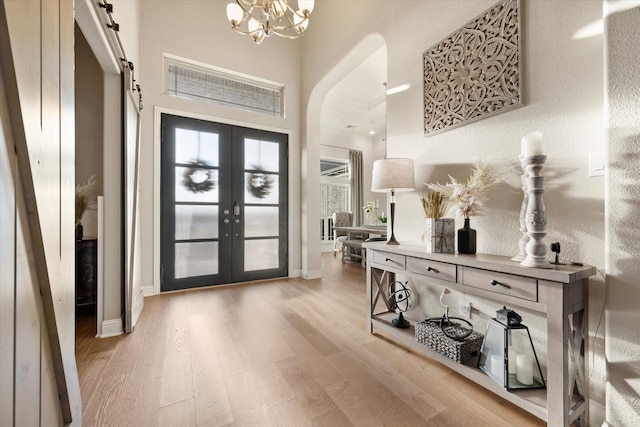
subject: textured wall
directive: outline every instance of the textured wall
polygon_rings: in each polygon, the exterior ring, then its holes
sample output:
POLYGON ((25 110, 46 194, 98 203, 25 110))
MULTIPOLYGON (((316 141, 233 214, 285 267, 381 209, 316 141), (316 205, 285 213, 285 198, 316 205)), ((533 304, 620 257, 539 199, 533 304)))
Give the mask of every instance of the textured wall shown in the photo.
MULTIPOLYGON (((484 216, 473 218, 472 222, 478 233, 478 248, 480 252, 508 255, 517 253, 519 210, 522 198, 518 162, 521 138, 527 133, 540 130, 544 135, 544 150, 548 157, 544 170, 545 186, 544 200, 548 217, 546 244, 557 241, 562 245, 562 259, 580 261, 604 269, 604 177, 588 177, 588 154, 605 148, 603 84, 603 41, 601 33, 588 37, 578 37, 580 31, 602 20, 602 1, 523 1, 523 14, 525 107, 483 120, 427 138, 423 137, 422 53, 495 3, 491 0, 467 1, 370 1, 365 8, 360 1, 328 2, 314 12, 314 20, 305 36, 303 70, 303 98, 307 99, 325 84, 325 76, 335 73, 367 37, 381 35, 387 48, 389 87, 410 83, 410 90, 388 97, 388 155, 392 157, 410 157, 414 159, 417 186, 422 190, 421 182, 447 181, 447 174, 465 180, 475 159, 484 159, 509 172, 507 181, 490 194, 484 216)), ((589 363, 594 365, 590 378, 592 404, 592 424, 602 422, 604 399, 603 325, 600 319, 603 308, 604 286, 602 276, 591 279, 589 343, 594 352, 589 354, 589 363)), ((398 194, 396 235, 401 242, 419 243, 425 226, 419 202, 419 192, 398 194)), ((474 304, 474 317, 480 325, 499 308, 495 303, 477 300, 474 304)), ((522 309, 526 323, 534 328, 537 342, 541 348, 544 338, 543 319, 522 309)), ((429 303, 439 292, 427 291, 421 309, 432 314, 441 309, 429 303)), ((306 127, 312 129, 313 114, 308 111, 306 127)), ((309 132, 306 143, 311 146, 313 135, 309 132)))
POLYGON ((640 265, 637 260, 640 255, 640 230, 636 225, 640 203, 640 85, 640 1, 607 1, 605 5, 606 18, 605 37, 607 79, 605 87, 608 105, 608 129, 609 173, 607 201, 607 271, 606 338, 607 373, 606 419, 611 426, 628 426, 637 425, 640 418, 640 331, 638 327, 640 300, 640 265))

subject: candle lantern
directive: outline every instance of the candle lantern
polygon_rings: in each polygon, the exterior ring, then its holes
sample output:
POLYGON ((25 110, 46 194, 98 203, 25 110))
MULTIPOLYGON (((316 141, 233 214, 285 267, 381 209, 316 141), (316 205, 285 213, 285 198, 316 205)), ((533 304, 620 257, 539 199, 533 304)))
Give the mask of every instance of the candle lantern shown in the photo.
POLYGON ((545 383, 528 327, 521 323, 522 318, 514 311, 505 307, 497 311, 495 318, 489 320, 478 360, 478 368, 485 372, 507 390, 530 389, 545 388, 545 383))

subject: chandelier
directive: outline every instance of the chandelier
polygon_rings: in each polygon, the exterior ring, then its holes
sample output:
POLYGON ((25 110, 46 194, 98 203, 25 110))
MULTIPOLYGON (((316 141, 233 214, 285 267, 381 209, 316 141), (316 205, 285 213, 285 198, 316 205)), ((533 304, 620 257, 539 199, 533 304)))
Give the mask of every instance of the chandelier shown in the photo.
POLYGON ((233 29, 244 35, 250 35, 256 44, 260 44, 265 38, 275 34, 281 37, 292 39, 298 38, 307 29, 310 14, 314 6, 314 0, 297 0, 299 9, 295 10, 288 2, 292 0, 235 0, 235 2, 227 4, 227 16, 233 29))

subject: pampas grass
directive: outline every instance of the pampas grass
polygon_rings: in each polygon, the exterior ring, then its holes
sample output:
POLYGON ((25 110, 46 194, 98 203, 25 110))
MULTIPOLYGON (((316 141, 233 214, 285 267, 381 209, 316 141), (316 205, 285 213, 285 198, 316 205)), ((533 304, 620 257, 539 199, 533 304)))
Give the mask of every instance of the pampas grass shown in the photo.
POLYGON ((488 198, 488 191, 503 180, 501 176, 493 171, 491 167, 486 163, 482 161, 478 161, 473 164, 472 173, 467 182, 463 183, 458 181, 449 175, 451 182, 443 185, 439 183, 433 184, 425 184, 432 190, 441 193, 453 203, 456 214, 462 216, 466 219, 481 214, 481 208, 488 198))
POLYGON ((75 201, 75 224, 78 225, 81 221, 84 214, 87 209, 92 206, 96 202, 92 199, 96 183, 95 174, 94 174, 83 184, 76 184, 75 201))

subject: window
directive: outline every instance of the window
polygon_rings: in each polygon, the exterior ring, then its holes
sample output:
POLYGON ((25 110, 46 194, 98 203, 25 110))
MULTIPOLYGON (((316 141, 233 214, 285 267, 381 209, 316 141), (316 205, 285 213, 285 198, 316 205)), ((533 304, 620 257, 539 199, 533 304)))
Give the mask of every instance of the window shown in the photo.
POLYGON ((165 73, 165 94, 198 101, 212 103, 269 115, 284 117, 284 86, 279 84, 265 81, 254 77, 241 75, 233 72, 202 64, 197 64, 165 55, 164 61, 165 73))
POLYGON ((332 241, 334 238, 332 216, 334 212, 346 211, 350 211, 350 199, 351 195, 350 182, 350 166, 348 160, 342 159, 321 158, 320 164, 321 172, 321 192, 320 196, 321 222, 321 241, 332 241))

